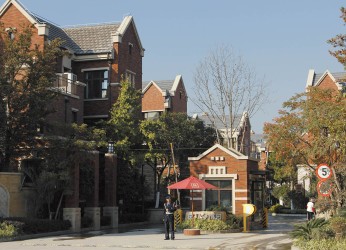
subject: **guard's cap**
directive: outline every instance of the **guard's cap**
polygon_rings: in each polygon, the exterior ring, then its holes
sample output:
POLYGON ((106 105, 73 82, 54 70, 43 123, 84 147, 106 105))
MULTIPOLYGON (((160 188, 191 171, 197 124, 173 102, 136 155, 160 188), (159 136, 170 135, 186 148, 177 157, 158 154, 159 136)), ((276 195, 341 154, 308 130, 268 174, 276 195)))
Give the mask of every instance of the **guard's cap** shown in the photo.
POLYGON ((170 195, 165 195, 167 196, 164 198, 169 199, 172 197, 170 195))

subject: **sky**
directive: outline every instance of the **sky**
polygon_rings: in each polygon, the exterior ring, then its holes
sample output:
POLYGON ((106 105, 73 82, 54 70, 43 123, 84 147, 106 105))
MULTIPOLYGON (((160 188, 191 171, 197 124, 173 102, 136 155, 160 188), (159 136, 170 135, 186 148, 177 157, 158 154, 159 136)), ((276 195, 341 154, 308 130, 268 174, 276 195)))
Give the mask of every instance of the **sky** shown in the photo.
MULTIPOLYGON (((250 120, 254 132, 258 134, 262 133, 263 124, 278 116, 278 110, 282 107, 282 103, 297 93, 304 92, 309 69, 313 69, 318 73, 344 71, 344 67, 333 57, 328 52, 333 48, 326 41, 338 34, 345 33, 345 27, 340 16, 340 9, 346 2, 338 0, 231 0, 176 0, 172 1, 156 0, 59 0, 52 1, 44 0, 19 0, 24 6, 32 12, 39 15, 60 26, 100 23, 120 21, 127 15, 133 16, 145 53, 143 60, 143 81, 158 80, 173 80, 176 75, 182 75, 188 96, 193 96, 193 76, 199 62, 218 46, 225 45, 232 48, 237 54, 242 56, 248 65, 254 69, 258 77, 264 77, 267 85, 268 99, 258 112, 250 120)), ((189 100, 188 105, 188 113, 192 114, 200 111, 189 100)), ((1 4, 6 1, 0 0, 1 4)))

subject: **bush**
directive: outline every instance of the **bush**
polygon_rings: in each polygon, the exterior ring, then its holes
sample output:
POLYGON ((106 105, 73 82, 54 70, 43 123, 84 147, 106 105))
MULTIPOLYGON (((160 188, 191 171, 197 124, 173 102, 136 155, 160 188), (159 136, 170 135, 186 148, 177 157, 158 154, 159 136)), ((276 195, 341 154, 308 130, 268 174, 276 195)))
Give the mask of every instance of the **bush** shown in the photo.
POLYGON ((0 239, 3 238, 8 238, 13 237, 18 235, 18 231, 19 231, 14 225, 9 223, 5 221, 0 223, 0 239))
POLYGON ((298 239, 307 240, 311 240, 313 237, 313 231, 315 231, 315 229, 319 229, 329 223, 323 218, 317 218, 301 224, 295 225, 293 231, 290 232, 290 234, 293 238, 298 239))
POLYGON ((243 218, 240 216, 235 216, 234 214, 231 213, 227 214, 226 224, 227 223, 230 227, 232 229, 238 229, 242 227, 243 225, 243 218))
POLYGON ((346 235, 346 217, 334 217, 329 220, 330 226, 330 227, 336 235, 337 237, 341 237, 346 235))
POLYGON ((283 206, 279 204, 276 204, 274 205, 269 208, 269 212, 272 213, 278 213, 281 209, 285 208, 283 206))
POLYGON ((194 219, 194 223, 192 226, 192 221, 193 220, 189 219, 184 221, 183 222, 178 228, 183 229, 198 229, 208 231, 214 231, 228 230, 232 227, 225 222, 221 220, 208 220, 198 219, 194 219))
POLYGON ((299 247, 300 250, 312 250, 310 249, 317 250, 327 250, 325 249, 332 250, 342 250, 346 249, 346 239, 339 241, 338 241, 334 239, 323 239, 321 240, 312 240, 308 241, 304 240, 299 240, 294 242, 294 245, 299 247))
POLYGON ((19 234, 23 233, 24 234, 31 234, 42 233, 58 231, 66 230, 70 229, 71 225, 70 221, 64 220, 65 221, 59 220, 35 219, 31 218, 30 218, 15 217, 11 218, 1 219, 0 222, 5 222, 10 224, 17 228, 19 234))

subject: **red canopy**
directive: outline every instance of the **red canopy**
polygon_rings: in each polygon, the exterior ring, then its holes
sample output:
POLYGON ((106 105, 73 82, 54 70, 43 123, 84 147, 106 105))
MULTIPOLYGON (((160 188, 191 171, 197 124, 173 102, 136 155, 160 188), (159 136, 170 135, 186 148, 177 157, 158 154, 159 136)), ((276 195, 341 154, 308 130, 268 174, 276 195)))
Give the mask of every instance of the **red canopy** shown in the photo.
POLYGON ((166 188, 171 189, 179 189, 198 190, 213 189, 217 189, 217 187, 210 184, 204 181, 192 176, 181 181, 171 185, 166 188))

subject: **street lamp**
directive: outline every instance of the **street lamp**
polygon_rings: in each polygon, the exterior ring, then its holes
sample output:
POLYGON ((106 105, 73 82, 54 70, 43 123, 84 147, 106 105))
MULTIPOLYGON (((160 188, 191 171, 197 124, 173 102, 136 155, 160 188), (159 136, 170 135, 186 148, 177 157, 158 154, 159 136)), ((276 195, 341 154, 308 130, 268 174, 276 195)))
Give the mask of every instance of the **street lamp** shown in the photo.
POLYGON ((109 141, 108 144, 108 153, 114 153, 114 142, 113 141, 109 141))

